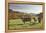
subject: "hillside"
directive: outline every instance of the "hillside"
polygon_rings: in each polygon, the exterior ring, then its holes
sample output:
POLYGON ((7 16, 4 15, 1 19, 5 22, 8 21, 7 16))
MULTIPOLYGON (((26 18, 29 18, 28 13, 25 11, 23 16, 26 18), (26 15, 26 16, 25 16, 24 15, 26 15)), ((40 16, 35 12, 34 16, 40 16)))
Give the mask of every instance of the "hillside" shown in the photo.
POLYGON ((26 13, 22 12, 14 11, 10 9, 9 8, 8 15, 9 17, 7 18, 11 19, 22 18, 20 17, 26 15, 26 18, 28 16, 33 17, 33 16, 37 17, 41 17, 42 18, 43 17, 43 13, 38 14, 32 13, 26 13))

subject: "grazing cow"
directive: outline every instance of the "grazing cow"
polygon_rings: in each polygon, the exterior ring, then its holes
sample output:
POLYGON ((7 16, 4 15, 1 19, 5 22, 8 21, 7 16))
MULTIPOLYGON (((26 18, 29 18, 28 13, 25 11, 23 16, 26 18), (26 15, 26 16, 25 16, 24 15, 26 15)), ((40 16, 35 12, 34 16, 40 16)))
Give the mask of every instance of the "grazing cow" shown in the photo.
POLYGON ((35 23, 38 23, 38 17, 34 17, 36 18, 33 18, 35 23))
POLYGON ((21 16, 21 18, 25 25, 25 22, 30 21, 31 23, 31 16, 29 15, 25 15, 21 16))
POLYGON ((38 20, 40 24, 42 20, 43 22, 43 13, 40 13, 38 19, 38 20))

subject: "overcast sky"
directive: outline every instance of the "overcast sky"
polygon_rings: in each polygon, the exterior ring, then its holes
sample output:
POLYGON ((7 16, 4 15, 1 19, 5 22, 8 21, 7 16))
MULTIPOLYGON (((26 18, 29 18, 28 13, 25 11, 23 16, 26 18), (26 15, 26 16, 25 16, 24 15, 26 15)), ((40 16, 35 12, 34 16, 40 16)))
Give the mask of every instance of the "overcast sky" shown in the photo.
POLYGON ((10 4, 9 8, 13 10, 14 11, 16 11, 28 13, 33 13, 37 14, 41 12, 42 12, 42 5, 36 5, 24 4, 10 4))

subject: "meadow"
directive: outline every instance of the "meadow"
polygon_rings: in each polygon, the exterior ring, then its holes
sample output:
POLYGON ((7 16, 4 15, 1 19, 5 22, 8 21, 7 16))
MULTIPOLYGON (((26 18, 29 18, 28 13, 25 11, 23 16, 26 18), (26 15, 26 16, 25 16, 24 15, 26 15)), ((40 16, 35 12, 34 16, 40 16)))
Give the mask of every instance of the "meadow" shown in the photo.
POLYGON ((41 23, 29 22, 29 21, 24 24, 22 20, 23 19, 10 19, 8 23, 8 29, 11 30, 16 30, 23 29, 34 28, 40 29, 44 26, 41 25, 43 24, 41 23))

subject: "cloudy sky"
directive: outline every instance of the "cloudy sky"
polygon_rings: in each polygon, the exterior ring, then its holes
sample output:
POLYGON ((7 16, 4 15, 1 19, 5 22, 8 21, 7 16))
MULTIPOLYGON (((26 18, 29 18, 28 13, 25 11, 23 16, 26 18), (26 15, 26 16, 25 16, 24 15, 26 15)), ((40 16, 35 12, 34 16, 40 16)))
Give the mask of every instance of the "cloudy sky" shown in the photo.
POLYGON ((16 11, 28 13, 33 13, 37 14, 41 12, 42 12, 42 5, 36 5, 24 4, 10 4, 9 8, 13 10, 14 11, 16 11))

